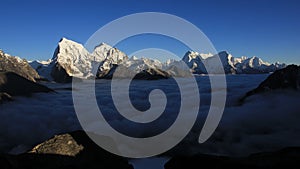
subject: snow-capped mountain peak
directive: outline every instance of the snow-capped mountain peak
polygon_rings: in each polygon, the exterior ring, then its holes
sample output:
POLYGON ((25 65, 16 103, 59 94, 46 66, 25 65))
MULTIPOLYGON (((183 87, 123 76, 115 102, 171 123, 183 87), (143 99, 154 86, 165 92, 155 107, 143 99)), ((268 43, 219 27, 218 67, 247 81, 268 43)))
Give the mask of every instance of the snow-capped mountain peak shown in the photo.
POLYGON ((198 55, 200 55, 202 59, 206 59, 213 56, 213 54, 211 53, 201 53, 198 55))
POLYGON ((53 56, 53 61, 60 65, 70 76, 79 77, 86 77, 91 76, 91 72, 88 70, 91 70, 91 64, 90 60, 93 59, 87 50, 80 44, 65 38, 62 38, 60 42, 59 42, 55 52, 53 56))
POLYGON ((131 61, 139 60, 138 59, 138 57, 136 56, 132 56, 128 59, 131 61))
MULTIPOLYGON (((112 64, 117 64, 121 60, 127 59, 127 55, 117 49, 110 46, 108 44, 102 43, 96 47, 94 51, 90 53, 85 49, 83 45, 73 41, 66 38, 62 38, 59 42, 52 59, 50 63, 43 64, 43 63, 35 61, 30 64, 36 68, 38 72, 42 74, 42 76, 46 77, 52 80, 53 74, 57 74, 63 69, 67 75, 76 77, 81 78, 87 78, 96 75, 97 69, 93 66, 97 65, 102 64, 102 68, 106 69, 110 69, 112 64), (103 64, 102 62, 107 62, 103 64)), ((54 80, 61 77, 55 76, 54 80)), ((56 81, 61 81, 60 79, 56 81)))
POLYGON ((278 69, 284 68, 287 65, 283 64, 271 64, 267 62, 265 62, 261 59, 255 56, 250 58, 243 56, 240 58, 236 58, 234 57, 226 51, 219 52, 217 55, 214 55, 204 59, 199 55, 199 53, 188 51, 183 58, 183 60, 192 70, 192 72, 199 74, 203 73, 207 73, 207 68, 211 70, 211 72, 221 72, 216 70, 219 68, 213 67, 214 66, 216 62, 218 57, 223 65, 225 73, 263 73, 272 72, 278 69))
MULTIPOLYGON (((43 74, 41 75, 45 77, 49 77, 49 73, 57 81, 63 81, 71 76, 82 78, 106 76, 108 73, 111 75, 110 71, 116 69, 117 66, 121 66, 126 73, 127 69, 131 73, 138 73, 146 69, 163 70, 170 71, 169 73, 173 76, 177 76, 179 72, 186 72, 180 74, 187 74, 187 72, 192 72, 196 74, 215 73, 263 73, 272 72, 278 69, 284 68, 287 65, 278 63, 270 64, 257 57, 248 58, 244 56, 240 58, 236 58, 231 55, 226 50, 214 55, 210 53, 206 54, 193 51, 188 51, 180 61, 172 60, 168 60, 164 63, 160 62, 160 61, 147 58, 138 58, 133 56, 129 59, 125 53, 116 48, 104 43, 102 43, 95 47, 93 52, 89 53, 81 44, 65 38, 62 38, 59 43, 51 62, 32 62, 31 64, 37 69, 39 73, 48 73, 48 76, 43 74), (221 61, 223 67, 218 66, 216 61, 221 61), (66 75, 62 79, 60 74, 66 75), (191 70, 187 70, 188 67, 191 70)), ((121 77, 126 77, 125 73, 121 77)))
POLYGON ((198 52, 190 51, 189 51, 185 54, 184 59, 189 62, 190 62, 194 59, 196 59, 200 57, 201 59, 201 57, 198 52))
POLYGON ((100 62, 104 60, 105 59, 106 59, 108 51, 112 49, 113 49, 113 47, 105 43, 101 43, 101 44, 95 47, 93 52, 92 54, 94 57, 94 61, 100 62))

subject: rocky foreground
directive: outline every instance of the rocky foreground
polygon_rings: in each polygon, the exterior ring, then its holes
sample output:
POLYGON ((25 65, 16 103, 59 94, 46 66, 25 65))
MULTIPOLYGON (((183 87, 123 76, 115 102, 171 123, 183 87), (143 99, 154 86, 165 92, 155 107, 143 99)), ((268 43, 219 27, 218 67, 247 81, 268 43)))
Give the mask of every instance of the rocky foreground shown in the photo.
POLYGON ((178 156, 173 158, 165 164, 165 169, 197 169, 201 168, 214 169, 228 168, 233 169, 283 169, 287 168, 292 169, 296 169, 300 167, 299 159, 300 159, 300 147, 291 147, 287 148, 273 152, 269 152, 254 154, 247 157, 228 157, 224 156, 210 155, 200 154, 192 156, 178 156))
MULTIPOLYGON (((36 146, 31 150, 26 153, 15 155, 6 155, 4 154, 0 155, 0 163, 1 169, 97 169, 101 168, 108 169, 133 169, 133 166, 129 164, 127 159, 112 154, 104 150, 98 146, 92 141, 89 138, 83 131, 75 131, 68 133, 54 136, 54 137, 36 146)), ((172 157, 165 165, 165 169, 197 169, 202 167, 212 169, 226 168, 239 169, 282 169, 287 168, 291 169, 300 167, 299 159, 300 159, 300 147, 290 147, 278 151, 254 154, 247 157, 230 157, 214 155, 199 154, 191 156, 180 156, 172 157)), ((111 142, 112 140, 106 137, 101 137, 104 139, 111 142)))
MULTIPOLYGON (((29 152, 18 155, 0 155, 0 163, 1 169, 97 169, 101 168, 108 169, 133 169, 133 167, 128 163, 126 159, 112 154, 104 150, 99 147, 92 141, 88 137, 83 131, 74 131, 74 132, 58 135, 36 146, 31 150, 29 152)), ((104 137, 104 139, 109 139, 104 137)))

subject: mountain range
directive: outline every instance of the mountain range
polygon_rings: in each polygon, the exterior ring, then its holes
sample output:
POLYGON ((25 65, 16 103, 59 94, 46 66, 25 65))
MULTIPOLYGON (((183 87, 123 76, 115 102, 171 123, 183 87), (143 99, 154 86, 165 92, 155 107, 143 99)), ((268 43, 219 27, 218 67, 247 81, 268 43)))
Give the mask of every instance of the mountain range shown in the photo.
POLYGON ((182 77, 189 76, 192 74, 201 74, 214 73, 216 74, 224 72, 227 74, 244 74, 267 73, 273 72, 279 69, 286 67, 286 64, 275 63, 273 64, 268 63, 257 57, 246 57, 236 58, 227 52, 223 51, 217 54, 202 54, 193 51, 189 51, 183 56, 182 60, 178 60, 170 59, 165 62, 161 62, 158 60, 146 58, 138 58, 134 56, 130 57, 123 52, 116 48, 104 43, 102 43, 95 47, 93 52, 91 53, 85 49, 83 45, 63 37, 59 42, 52 59, 45 61, 30 61, 29 63, 38 73, 41 77, 58 82, 70 82, 73 77, 82 79, 95 78, 100 78, 111 79, 113 76, 119 78, 153 79, 166 78, 173 76, 182 77), (224 71, 221 66, 216 66, 216 61, 220 58, 224 71))

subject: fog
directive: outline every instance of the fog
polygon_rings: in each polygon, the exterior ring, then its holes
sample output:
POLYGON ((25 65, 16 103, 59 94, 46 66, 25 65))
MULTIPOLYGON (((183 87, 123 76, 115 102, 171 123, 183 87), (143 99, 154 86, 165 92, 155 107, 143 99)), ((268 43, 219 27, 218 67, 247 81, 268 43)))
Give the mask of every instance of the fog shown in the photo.
MULTIPOLYGON (((227 78, 227 98, 226 107, 221 122, 213 135, 207 142, 200 144, 197 141, 205 119, 210 106, 210 85, 208 76, 196 76, 198 84, 201 98, 198 119, 192 130, 184 140, 169 153, 184 154, 204 153, 217 154, 223 154, 237 156, 242 156, 257 152, 275 150, 289 146, 300 146, 299 124, 300 114, 300 91, 281 90, 274 92, 255 95, 247 98, 242 105, 238 101, 246 92, 254 88, 268 76, 266 75, 229 75, 227 78)), ((37 144, 57 134, 77 130, 81 128, 74 110, 71 90, 65 90, 71 87, 71 84, 66 84, 44 83, 51 88, 57 89, 57 93, 43 94, 35 94, 31 97, 16 97, 14 101, 5 103, 0 106, 0 152, 3 152, 15 154, 27 151, 37 144)), ((98 104, 101 111, 109 122, 110 125, 120 132, 135 137, 148 137, 158 134, 162 132, 172 125, 177 116, 178 110, 180 107, 180 95, 177 84, 172 80, 146 81, 135 80, 130 87, 130 99, 134 106, 139 110, 144 111, 151 107, 148 99, 148 95, 150 91, 157 88, 164 91, 168 100, 164 113, 156 120, 148 124, 138 124, 122 117, 116 110, 112 103, 109 80, 97 80, 96 85, 96 92, 98 104)), ((91 96, 87 95, 86 99, 88 103, 91 96)), ((92 122, 90 127, 93 128, 92 122)))

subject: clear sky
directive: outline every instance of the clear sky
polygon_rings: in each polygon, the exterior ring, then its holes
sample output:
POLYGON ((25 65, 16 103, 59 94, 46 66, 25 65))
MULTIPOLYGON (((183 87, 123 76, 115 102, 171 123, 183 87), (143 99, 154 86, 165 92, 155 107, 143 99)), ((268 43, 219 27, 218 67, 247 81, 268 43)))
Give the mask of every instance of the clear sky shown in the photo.
MULTIPOLYGON (((51 58, 60 38, 65 37, 80 43, 85 43, 90 36, 102 26, 122 16, 139 12, 160 12, 169 13, 184 18, 199 27, 208 37, 219 52, 225 50, 237 57, 244 56, 256 56, 260 57, 264 60, 271 62, 278 61, 288 63, 295 63, 300 64, 300 1, 296 0, 283 0, 279 1, 273 0, 222 0, 218 1, 210 0, 113 0, 105 1, 97 0, 93 1, 85 0, 40 0, 32 1, 2 0, 0 4, 0 18, 1 22, 0 29, 0 48, 7 53, 31 60, 37 59, 44 60, 51 58)), ((130 53, 145 47, 157 47, 168 48, 168 40, 159 40, 158 37, 145 37, 150 43, 140 43, 144 38, 138 37, 131 41, 132 45, 120 45, 120 50, 130 53)), ((169 47, 173 46, 173 52, 179 55, 183 55, 185 51, 177 49, 170 42, 169 47)))

